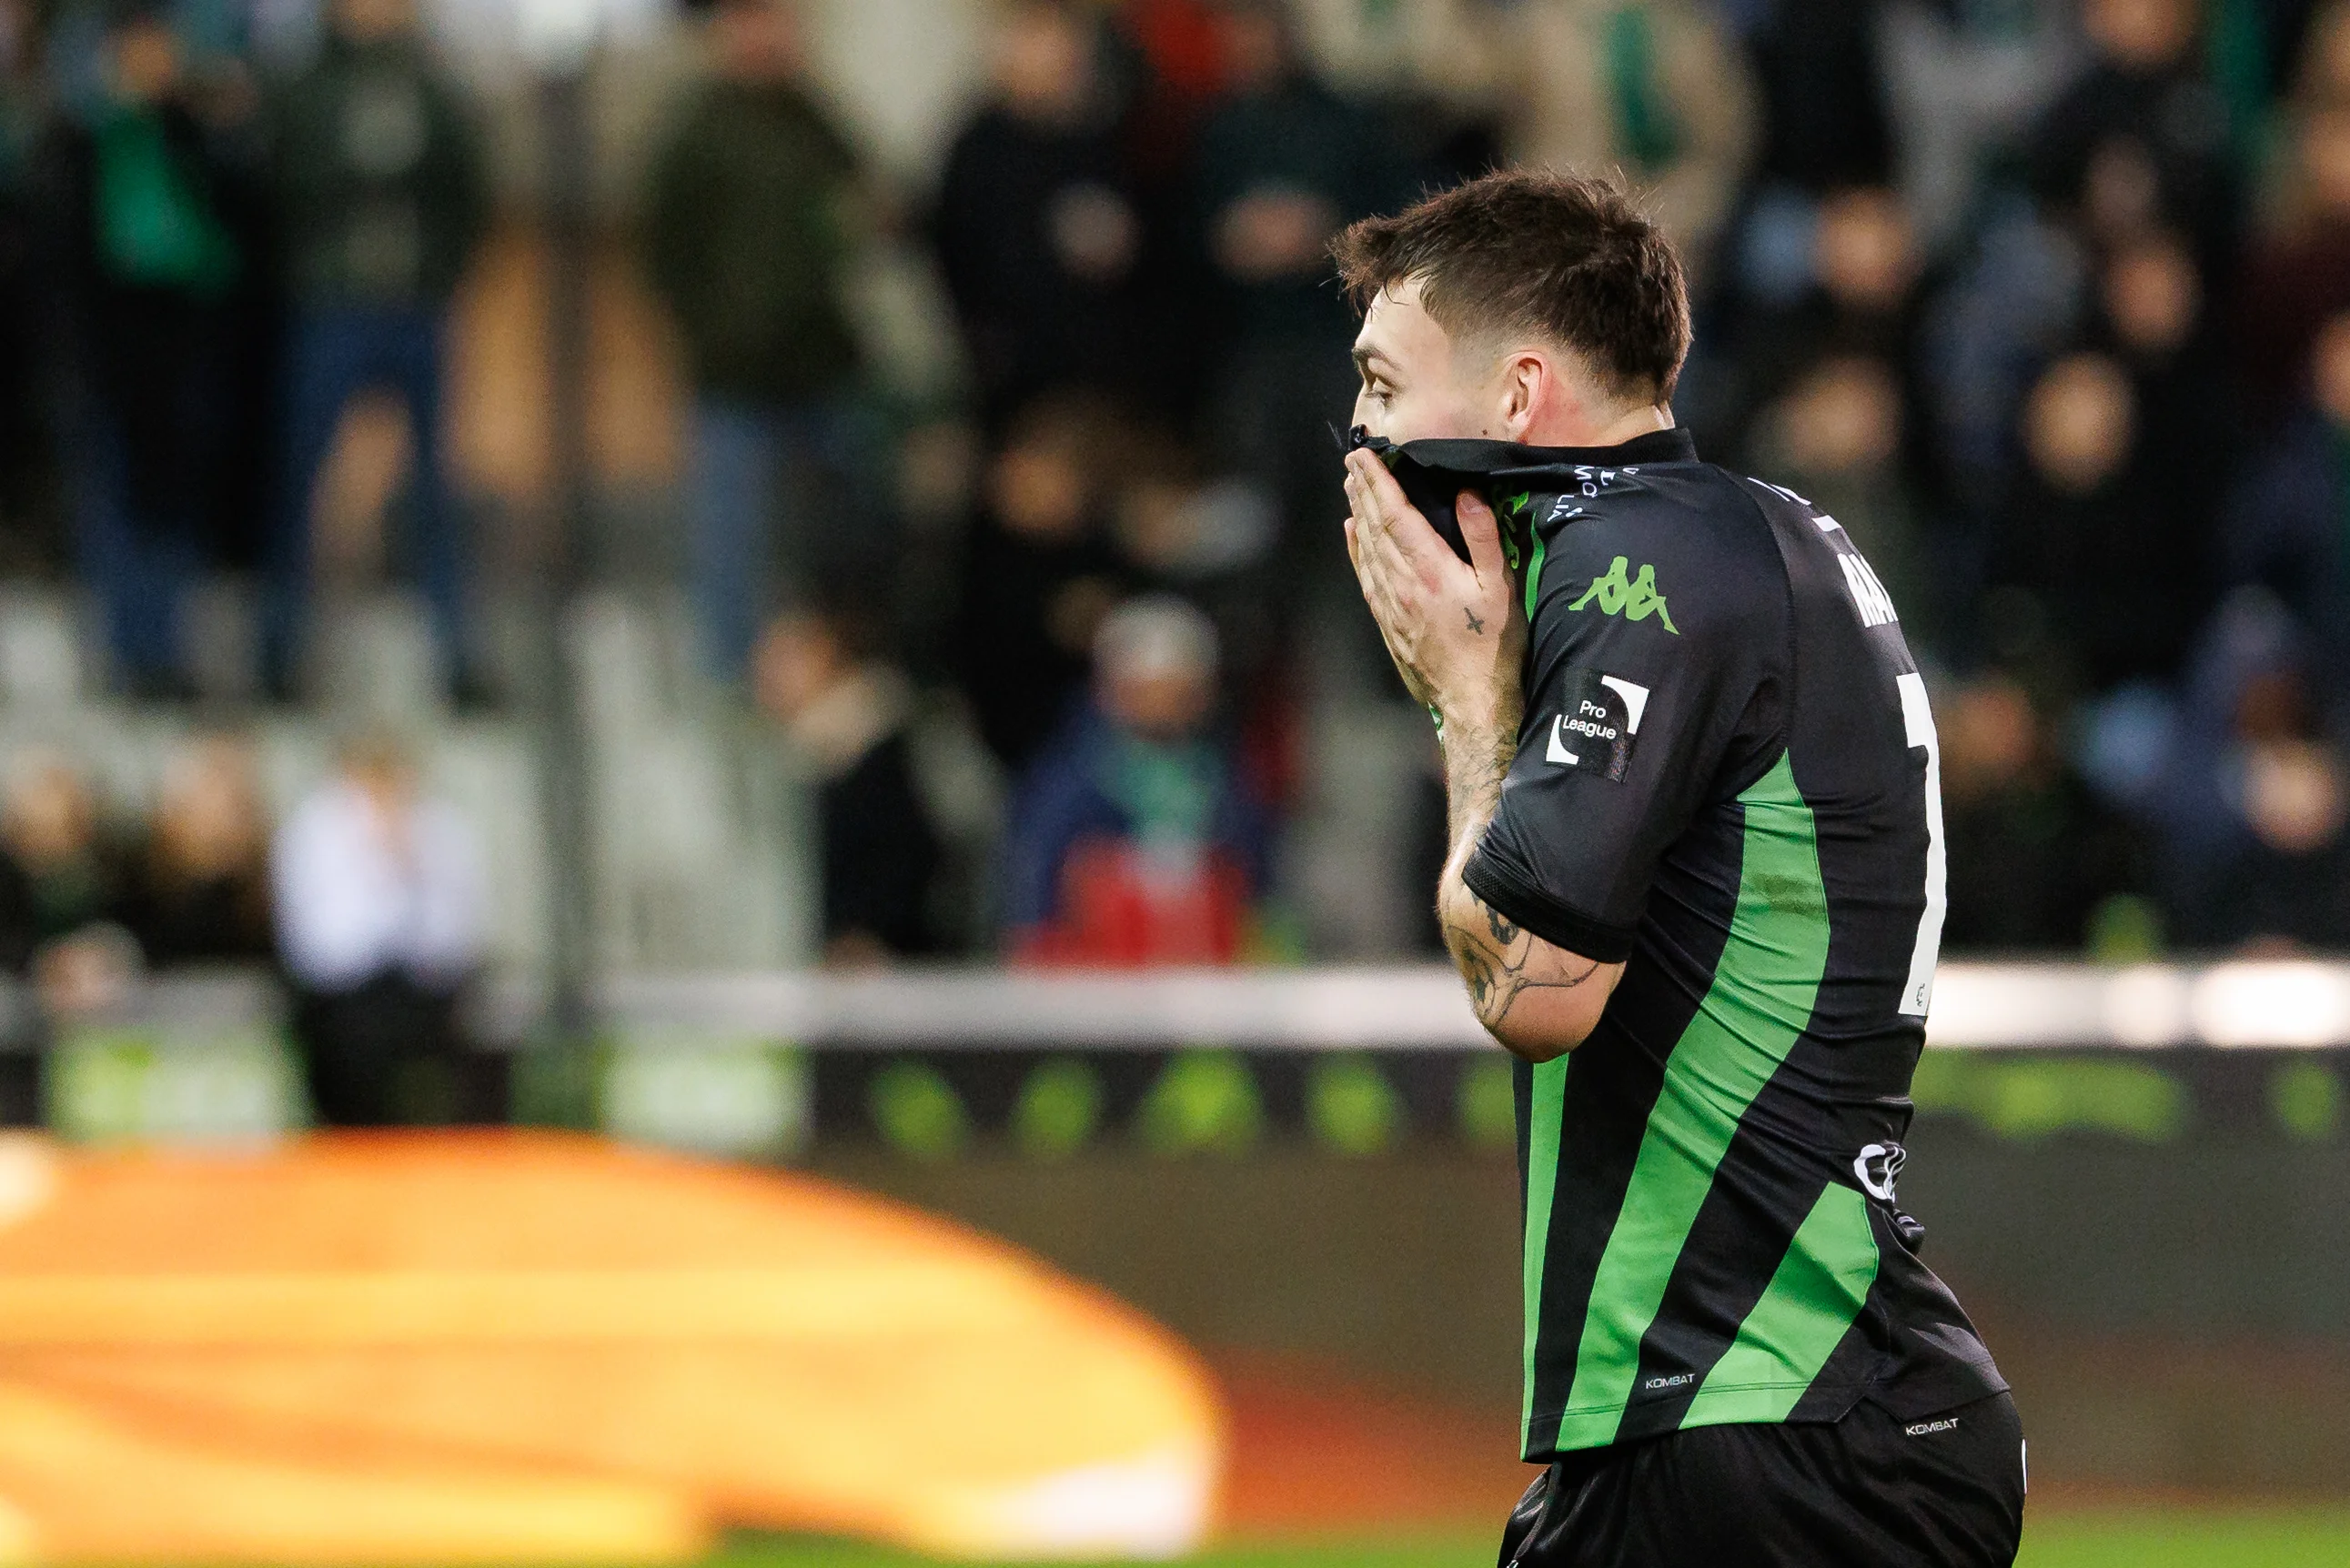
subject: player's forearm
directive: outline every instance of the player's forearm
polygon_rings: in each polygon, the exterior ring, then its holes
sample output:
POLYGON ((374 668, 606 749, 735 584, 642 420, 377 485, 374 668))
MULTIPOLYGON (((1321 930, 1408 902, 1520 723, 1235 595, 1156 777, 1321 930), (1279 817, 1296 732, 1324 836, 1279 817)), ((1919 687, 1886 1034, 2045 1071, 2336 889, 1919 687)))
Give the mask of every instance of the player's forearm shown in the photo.
POLYGON ((1503 784, 1514 758, 1519 723, 1517 703, 1491 701, 1479 705, 1480 711, 1459 704, 1443 713, 1440 732, 1448 804, 1448 838, 1454 858, 1461 859, 1463 842, 1472 845, 1499 810, 1503 784))
POLYGON ((1524 930, 1479 898, 1464 881, 1467 865, 1500 806, 1502 788, 1516 744, 1514 718, 1504 730, 1490 723, 1447 719, 1445 753, 1451 849, 1439 886, 1438 912, 1444 940, 1467 986, 1477 1015, 1491 1033, 1511 1052, 1536 1062, 1550 1060, 1578 1046, 1595 1024, 1620 966, 1605 966, 1566 952, 1524 930))

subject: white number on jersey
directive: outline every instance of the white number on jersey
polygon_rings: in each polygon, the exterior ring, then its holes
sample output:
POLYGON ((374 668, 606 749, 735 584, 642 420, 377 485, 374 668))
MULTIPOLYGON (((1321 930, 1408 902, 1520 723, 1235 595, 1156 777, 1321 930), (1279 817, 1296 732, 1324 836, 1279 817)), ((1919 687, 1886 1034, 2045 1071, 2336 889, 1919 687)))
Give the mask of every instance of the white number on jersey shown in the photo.
POLYGON ((1929 1007, 1947 907, 1947 866, 1941 793, 1939 741, 1922 674, 1908 673, 1898 678, 1908 748, 1925 750, 1925 805, 1929 840, 1925 881, 1925 907, 1918 929, 1908 977, 1902 996, 1900 1012, 1906 1016, 1924 1018, 1929 1007))

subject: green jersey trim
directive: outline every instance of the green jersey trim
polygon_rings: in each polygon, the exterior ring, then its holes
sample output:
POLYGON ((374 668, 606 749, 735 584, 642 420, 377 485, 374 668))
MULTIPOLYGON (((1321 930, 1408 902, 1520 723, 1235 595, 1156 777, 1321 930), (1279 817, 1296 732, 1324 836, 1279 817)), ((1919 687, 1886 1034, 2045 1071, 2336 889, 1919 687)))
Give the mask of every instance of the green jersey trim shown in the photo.
MULTIPOLYGON (((1596 1271, 1556 1448, 1562 1451, 1613 1442, 1634 1389, 1643 1339, 1655 1319, 1687 1240, 1742 1117, 1810 1023, 1826 964, 1830 928, 1814 820, 1783 753, 1770 772, 1740 797, 1745 826, 1739 891, 1731 926, 1707 995, 1673 1049, 1617 1218, 1596 1271)), ((1537 1105, 1534 1131, 1539 1137, 1545 1119, 1537 1105)), ((1530 1193, 1529 1238, 1535 1207, 1530 1193)), ((1549 1202, 1542 1205, 1546 1237, 1549 1202)))
POLYGON ((1565 1087, 1571 1057, 1563 1056, 1533 1067, 1529 1127, 1528 1183, 1523 1256, 1525 1326, 1524 1340, 1524 1392, 1522 1415, 1522 1453, 1530 1440, 1534 1402, 1535 1374, 1546 1244, 1555 1189, 1564 1116, 1565 1087))
POLYGON ((1524 599, 1526 614, 1530 622, 1535 612, 1543 571, 1546 557, 1546 542, 1538 532, 1534 536, 1530 563, 1524 574, 1524 599))
POLYGON ((1735 1341, 1709 1375, 1681 1423, 1684 1428, 1751 1421, 1784 1421, 1857 1318, 1876 1278, 1880 1261, 1866 1200, 1857 1190, 1831 1182, 1798 1230, 1764 1293, 1742 1324, 1735 1341))

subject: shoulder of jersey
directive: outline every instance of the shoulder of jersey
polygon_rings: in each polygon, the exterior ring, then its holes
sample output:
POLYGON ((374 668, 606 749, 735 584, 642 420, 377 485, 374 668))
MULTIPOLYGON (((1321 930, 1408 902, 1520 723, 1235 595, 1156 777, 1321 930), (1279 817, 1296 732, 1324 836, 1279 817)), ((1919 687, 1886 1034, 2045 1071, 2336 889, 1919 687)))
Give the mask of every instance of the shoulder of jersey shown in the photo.
POLYGON ((1628 471, 1588 493, 1534 494, 1530 503, 1534 530, 1546 550, 1539 602, 1604 612, 1617 605, 1641 606, 1659 596, 1669 605, 1677 634, 1696 624, 1732 625, 1779 613, 1785 601, 1783 566, 1766 524, 1721 471, 1704 465, 1677 464, 1652 474, 1628 471))
POLYGON ((1732 476, 1738 488, 1752 498, 1765 517, 1783 528, 1790 538, 1803 542, 1798 548, 1818 545, 1831 555, 1841 556, 1855 552, 1840 524, 1821 506, 1795 492, 1762 480, 1742 475, 1732 476))
POLYGON ((1756 479, 1742 478, 1740 483, 1758 496, 1758 504, 1774 514, 1798 551, 1818 551, 1823 563, 1833 561, 1866 630, 1896 626, 1899 618, 1897 607, 1879 578, 1835 518, 1815 504, 1788 489, 1756 479))
POLYGON ((1821 507, 1792 489, 1750 475, 1731 473, 1725 470, 1729 477, 1767 512, 1810 521, 1815 520, 1824 514, 1821 507))

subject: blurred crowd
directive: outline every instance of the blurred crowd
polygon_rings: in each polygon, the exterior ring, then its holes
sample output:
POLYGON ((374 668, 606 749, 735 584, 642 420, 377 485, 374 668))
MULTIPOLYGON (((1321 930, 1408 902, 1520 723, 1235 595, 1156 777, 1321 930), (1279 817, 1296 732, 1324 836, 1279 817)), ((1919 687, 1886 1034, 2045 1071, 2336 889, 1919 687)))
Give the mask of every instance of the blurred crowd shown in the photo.
POLYGON ((26 981, 51 1025, 118 1019, 137 979, 234 970, 274 971, 292 998, 291 1023, 315 1115, 330 1125, 371 1125, 450 1114, 444 1100, 464 1043, 461 1006, 481 964, 484 903, 479 847, 457 814, 421 787, 415 762, 399 738, 366 732, 346 741, 327 776, 295 801, 280 823, 270 821, 253 742, 226 731, 192 737, 167 757, 144 812, 126 821, 69 757, 43 750, 17 757, 0 799, 0 971, 26 981))
MULTIPOLYGON (((795 0, 714 0, 692 8, 703 67, 659 120, 630 222, 642 277, 673 324, 688 391, 680 574, 707 673, 788 733, 816 777, 825 955, 841 964, 993 950, 1031 963, 1225 962, 1298 952, 1292 832, 1306 805, 1318 716, 1401 701, 1345 566, 1335 437, 1350 421, 1349 319, 1326 248, 1344 223, 1508 161, 1620 169, 1685 248, 1698 293, 1698 342, 1677 406, 1707 456, 1795 489, 1834 511, 1886 580, 1937 695, 1951 872, 1949 945, 2140 957, 2168 949, 2350 948, 2350 0, 1006 0, 986 6, 986 78, 927 182, 910 186, 842 113, 795 0), (958 390, 919 408, 879 394, 873 334, 852 304, 879 239, 920 254, 960 341, 958 390), (960 877, 925 729, 943 702, 962 717, 1006 799, 983 875, 960 877)), ((398 522, 454 702, 494 705, 478 666, 473 557, 442 452, 450 306, 492 217, 477 118, 405 0, 0 0, 0 534, 53 514, 104 618, 114 680, 138 699, 188 695, 181 606, 196 576, 229 563, 259 584, 258 690, 300 698, 317 476, 351 398, 388 390, 411 425, 398 522), (255 51, 265 19, 300 11, 307 45, 255 51)), ((406 961, 353 968, 228 897, 196 924, 364 985, 406 961)), ((329 806, 286 826, 274 883, 283 909, 329 806)), ((1417 863, 1441 806, 1418 793, 1422 826, 1355 852, 1417 863)), ((154 958, 177 940, 151 911, 118 919, 154 958)))

